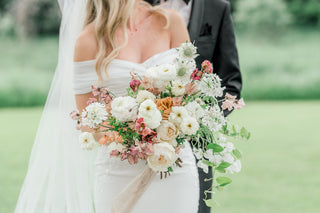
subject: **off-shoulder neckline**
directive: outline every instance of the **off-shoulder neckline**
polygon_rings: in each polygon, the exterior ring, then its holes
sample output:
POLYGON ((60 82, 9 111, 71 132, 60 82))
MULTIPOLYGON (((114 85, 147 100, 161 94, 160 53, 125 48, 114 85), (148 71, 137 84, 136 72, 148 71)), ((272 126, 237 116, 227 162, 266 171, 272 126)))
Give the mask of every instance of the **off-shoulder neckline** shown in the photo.
MULTIPOLYGON (((138 65, 143 65, 145 64, 154 58, 171 51, 176 50, 176 48, 172 48, 167 50, 166 50, 155 54, 144 61, 140 63, 127 60, 123 59, 117 59, 117 58, 112 60, 111 63, 118 62, 124 62, 133 64, 138 65)), ((84 61, 72 62, 77 65, 78 63, 79 65, 86 64, 94 64, 96 60, 97 59, 94 59, 90 60, 86 60, 84 61)))

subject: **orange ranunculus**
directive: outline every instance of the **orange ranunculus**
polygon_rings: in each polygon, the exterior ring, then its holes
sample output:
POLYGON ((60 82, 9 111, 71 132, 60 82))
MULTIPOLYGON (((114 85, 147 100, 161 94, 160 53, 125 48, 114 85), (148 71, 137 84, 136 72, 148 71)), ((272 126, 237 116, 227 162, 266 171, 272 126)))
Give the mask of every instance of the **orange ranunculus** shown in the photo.
POLYGON ((172 111, 173 102, 171 97, 167 97, 167 98, 160 99, 156 99, 155 101, 155 105, 156 104, 158 109, 161 111, 163 111, 162 116, 163 120, 168 120, 168 118, 170 114, 172 111))

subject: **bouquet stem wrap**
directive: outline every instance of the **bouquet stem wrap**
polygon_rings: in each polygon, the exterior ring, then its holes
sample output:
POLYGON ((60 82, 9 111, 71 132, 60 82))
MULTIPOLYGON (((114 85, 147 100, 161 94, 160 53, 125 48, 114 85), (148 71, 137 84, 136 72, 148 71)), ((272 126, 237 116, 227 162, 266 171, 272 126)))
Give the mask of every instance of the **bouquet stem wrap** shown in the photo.
POLYGON ((155 172, 147 166, 141 174, 136 177, 129 183, 125 189, 124 189, 116 196, 112 202, 111 211, 111 213, 130 213, 133 209, 135 205, 147 189, 152 181, 156 175, 156 172, 155 172))

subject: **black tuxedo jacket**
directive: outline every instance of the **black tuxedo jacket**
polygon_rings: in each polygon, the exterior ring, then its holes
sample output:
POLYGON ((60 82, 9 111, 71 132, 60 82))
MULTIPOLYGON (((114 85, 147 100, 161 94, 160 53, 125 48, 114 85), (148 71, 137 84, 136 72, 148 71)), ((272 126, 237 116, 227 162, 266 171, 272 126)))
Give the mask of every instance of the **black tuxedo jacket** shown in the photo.
POLYGON ((230 3, 224 0, 193 0, 192 10, 190 20, 188 27, 191 41, 195 41, 200 56, 196 59, 198 68, 203 60, 210 60, 213 64, 214 68, 214 72, 218 74, 222 80, 222 85, 226 87, 225 91, 240 98, 240 94, 242 86, 242 81, 239 64, 238 55, 235 39, 234 30, 231 16, 230 3))

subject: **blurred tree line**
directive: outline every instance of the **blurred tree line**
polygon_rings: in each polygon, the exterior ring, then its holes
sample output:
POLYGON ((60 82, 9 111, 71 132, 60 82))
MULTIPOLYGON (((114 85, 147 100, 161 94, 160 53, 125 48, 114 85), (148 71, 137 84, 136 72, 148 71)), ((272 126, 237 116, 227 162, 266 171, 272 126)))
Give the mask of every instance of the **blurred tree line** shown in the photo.
MULTIPOLYGON (((308 26, 313 27, 320 26, 320 0, 229 0, 232 6, 232 10, 235 22, 244 28, 248 28, 253 29, 263 27, 271 30, 290 25, 297 26, 308 26)), ((0 0, 0 34, 13 35, 17 35, 25 37, 43 35, 58 34, 61 15, 59 9, 58 4, 56 0, 0 0)))

